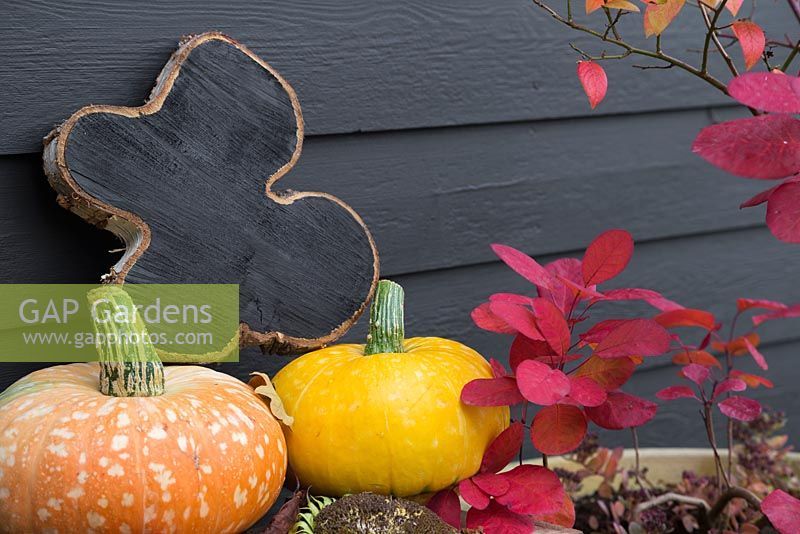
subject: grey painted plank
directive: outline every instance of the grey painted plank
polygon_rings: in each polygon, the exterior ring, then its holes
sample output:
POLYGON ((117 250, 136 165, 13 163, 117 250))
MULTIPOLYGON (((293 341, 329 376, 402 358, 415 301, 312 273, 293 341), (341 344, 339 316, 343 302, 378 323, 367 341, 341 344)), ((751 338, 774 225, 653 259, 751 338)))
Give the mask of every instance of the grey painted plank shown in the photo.
MULTIPOLYGON (((364 218, 377 242, 383 273, 389 275, 493 261, 488 244, 497 241, 515 242, 536 255, 582 249, 602 228, 627 227, 639 241, 751 225, 763 222, 763 208, 738 211, 737 204, 769 184, 729 176, 704 162, 689 151, 692 137, 708 120, 703 110, 640 115, 319 137, 309 138, 296 168, 281 180, 278 187, 329 192, 348 203, 364 218), (620 156, 614 151, 625 146, 620 156)), ((0 267, 0 281, 83 281, 96 279, 119 258, 104 251, 117 247, 109 234, 84 227, 79 219, 62 212, 48 192, 37 157, 0 157, 0 241, 6 245, 0 267), (52 261, 62 261, 62 269, 51 269, 52 261), (76 247, 74 254, 68 244, 75 239, 76 247), (103 239, 96 244, 90 240, 98 236, 103 239)))
MULTIPOLYGON (((0 110, 0 154, 35 151, 47 130, 87 103, 141 104, 180 35, 216 29, 231 34, 274 65, 297 88, 311 134, 336 133, 536 119, 590 114, 574 73, 576 55, 566 46, 570 40, 598 54, 604 47, 557 24, 527 0, 496 2, 473 0, 379 2, 360 0, 333 3, 320 0, 283 1, 146 0, 132 3, 122 0, 18 1, 5 2, 0 25, 0 85, 5 93, 0 110)), ((724 96, 679 70, 631 71, 630 62, 607 62, 611 91, 598 113, 614 113, 704 105, 725 102, 724 96)), ((688 8, 663 39, 666 50, 694 61, 702 34, 702 23, 697 12, 688 8)), ((757 20, 778 36, 794 29, 794 20, 782 3, 759 3, 757 20)), ((632 42, 644 44, 640 16, 625 17, 620 25, 632 42)))
POLYGON ((360 135, 318 137, 310 139, 297 168, 284 182, 284 186, 304 190, 321 187, 345 200, 364 217, 378 244, 383 274, 397 274, 494 260, 487 244, 497 241, 513 241, 526 245, 529 252, 543 254, 584 248, 602 228, 625 227, 641 240, 755 224, 764 221, 763 208, 739 211, 739 203, 771 184, 726 175, 691 153, 691 142, 698 131, 709 122, 707 114, 700 110, 649 114, 360 135))
MULTIPOLYGON (((649 242, 638 246, 628 270, 608 287, 645 287, 661 291, 666 296, 687 306, 707 308, 716 314, 719 320, 729 320, 735 310, 735 298, 742 297, 775 299, 800 304, 800 285, 796 266, 800 260, 800 248, 788 246, 773 239, 764 227, 744 230, 649 242)), ((408 336, 437 336, 455 339, 470 345, 486 357, 505 359, 511 338, 478 330, 472 323, 468 313, 491 293, 507 291, 531 294, 531 285, 499 262, 451 269, 395 277, 406 289, 406 332, 408 336)), ((288 361, 289 357, 265 356, 251 350, 243 353, 239 364, 222 364, 221 369, 241 377, 254 370, 273 373, 288 361)), ((771 322, 763 328, 764 340, 776 342, 800 337, 800 319, 771 322)), ((629 316, 635 313, 656 313, 648 307, 629 304, 609 304, 599 306, 594 319, 629 316)), ((361 343, 367 333, 363 317, 342 340, 361 343)), ((11 364, 0 366, 0 377, 7 382, 13 376, 19 376, 11 364)), ((651 358, 645 364, 646 369, 672 365, 667 358, 651 358)), ((551 256, 538 258, 544 262, 556 258, 551 256)))

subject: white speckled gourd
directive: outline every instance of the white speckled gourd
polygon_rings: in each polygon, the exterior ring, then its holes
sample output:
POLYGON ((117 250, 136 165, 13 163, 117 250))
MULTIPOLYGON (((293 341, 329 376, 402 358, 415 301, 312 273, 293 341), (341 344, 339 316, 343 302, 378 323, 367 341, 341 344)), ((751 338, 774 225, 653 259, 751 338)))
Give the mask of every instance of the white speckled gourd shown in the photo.
MULTIPOLYGON (((0 397, 0 532, 95 533, 180 532, 202 533, 241 532, 259 519, 277 498, 285 476, 287 459, 283 432, 264 401, 249 386, 225 374, 197 366, 163 367, 150 344, 135 354, 121 354, 111 345, 101 350, 101 363, 82 363, 57 366, 37 371, 13 384, 0 397)), ((117 285, 99 289, 117 300, 129 298, 117 285)))

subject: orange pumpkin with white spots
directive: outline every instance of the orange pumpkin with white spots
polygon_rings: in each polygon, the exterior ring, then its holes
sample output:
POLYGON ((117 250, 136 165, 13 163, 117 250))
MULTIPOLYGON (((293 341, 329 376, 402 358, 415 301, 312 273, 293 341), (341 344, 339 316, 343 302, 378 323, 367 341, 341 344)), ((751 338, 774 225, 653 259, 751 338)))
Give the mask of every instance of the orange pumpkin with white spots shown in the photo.
POLYGON ((162 367, 153 350, 148 360, 115 362, 101 356, 101 362, 63 365, 36 371, 12 385, 0 397, 0 532, 97 533, 182 532, 201 533, 240 532, 258 520, 276 500, 285 477, 287 458, 283 431, 263 400, 249 386, 225 374, 198 366, 162 367), (109 377, 109 368, 114 366, 125 371, 109 377), (111 385, 115 378, 124 379, 124 388, 111 385), (147 369, 136 377, 136 369, 147 369))

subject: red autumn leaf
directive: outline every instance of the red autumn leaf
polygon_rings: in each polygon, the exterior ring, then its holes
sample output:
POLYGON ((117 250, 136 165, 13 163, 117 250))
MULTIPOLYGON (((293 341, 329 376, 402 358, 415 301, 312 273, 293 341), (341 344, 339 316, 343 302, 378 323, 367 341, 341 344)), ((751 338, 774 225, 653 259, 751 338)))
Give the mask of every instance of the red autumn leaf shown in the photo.
POLYGON ((636 288, 621 288, 604 291, 603 296, 605 298, 599 300, 613 301, 630 300, 642 300, 647 302, 654 301, 658 301, 664 297, 658 292, 646 289, 636 288))
POLYGON ((604 0, 586 0, 585 5, 585 11, 587 15, 595 11, 604 5, 604 0))
POLYGON ((488 472, 495 473, 504 468, 517 454, 521 448, 524 436, 524 425, 520 422, 514 422, 494 439, 484 453, 480 469, 480 472, 484 473, 488 472))
POLYGON ((504 321, 512 328, 516 331, 532 339, 544 339, 536 325, 536 319, 532 311, 527 307, 512 303, 501 301, 492 301, 490 304, 490 312, 504 321))
POLYGON ((627 0, 606 0, 604 6, 608 9, 617 9, 627 11, 635 12, 639 12, 641 10, 636 5, 631 2, 627 0))
POLYGON ((745 20, 735 21, 732 25, 732 30, 734 34, 738 39, 743 52, 746 70, 751 68, 760 60, 766 44, 766 39, 763 31, 759 25, 751 21, 745 20))
POLYGON ((447 488, 438 492, 427 502, 426 506, 434 512, 445 522, 455 528, 460 528, 461 524, 461 508, 458 496, 451 488, 447 488))
POLYGON ((606 390, 595 381, 589 377, 583 376, 574 376, 569 378, 571 385, 569 395, 572 399, 584 406, 597 406, 605 402, 607 395, 606 390))
POLYGON ((459 492, 464 501, 474 508, 482 510, 489 506, 490 500, 489 496, 482 491, 470 478, 459 481, 458 487, 459 492))
POLYGON ((498 244, 494 244, 490 246, 497 256, 513 270, 520 275, 537 286, 546 287, 551 287, 552 281, 552 275, 540 265, 532 258, 526 254, 509 246, 498 244))
POLYGON ((737 15, 740 8, 744 0, 728 0, 725 7, 727 8, 734 17, 737 15))
POLYGON ((518 466, 507 472, 500 474, 509 482, 509 489, 505 494, 496 498, 498 503, 507 507, 510 511, 521 514, 540 515, 558 512, 562 507, 565 492, 556 474, 543 466, 525 465, 518 466))
POLYGON ((647 299, 646 298, 646 302, 655 308, 661 311, 668 311, 682 309, 685 307, 680 304, 665 298, 663 296, 659 298, 647 299))
POLYGON ((632 257, 634 246, 633 238, 626 230, 612 229, 601 234, 593 240, 587 248, 582 263, 582 272, 584 284, 588 286, 600 284, 617 276, 624 270, 632 257))
POLYGON ((764 357, 750 341, 745 337, 743 341, 748 351, 756 363, 761 369, 766 370, 768 369, 768 365, 764 357))
POLYGON ((520 363, 529 359, 541 361, 553 367, 557 367, 559 363, 559 356, 555 354, 549 344, 542 340, 533 340, 521 334, 516 336, 510 349, 509 361, 511 369, 515 373, 520 363))
POLYGON ((762 385, 767 388, 773 388, 774 386, 773 382, 763 377, 757 375, 746 373, 735 369, 730 372, 731 377, 740 379, 746 383, 748 387, 755 388, 762 385))
POLYGON ((602 341, 615 329, 627 321, 626 319, 609 319, 598 322, 585 332, 579 335, 580 339, 583 344, 596 344, 602 341))
POLYGON ((800 170, 800 121, 788 115, 776 114, 733 120, 705 127, 698 135, 692 145, 693 151, 714 165, 730 173, 748 178, 775 179, 791 176, 800 170))
POLYGON ((681 369, 680 374, 691 381, 700 386, 709 378, 710 374, 709 368, 698 364, 689 364, 681 369))
POLYGON ((687 386, 671 386, 661 390, 656 393, 656 397, 663 400, 673 400, 681 398, 698 398, 692 389, 687 386))
POLYGON ((581 409, 575 406, 564 404, 557 404, 541 409, 534 417, 531 430, 532 441, 535 447, 544 454, 557 455, 564 454, 573 450, 580 444, 586 434, 587 426, 586 419, 581 409))
POLYGON ((656 322, 665 328, 684 327, 699 327, 708 330, 715 330, 716 322, 714 315, 709 312, 701 310, 684 308, 686 309, 675 310, 664 312, 658 315, 654 318, 656 322))
POLYGON ((716 385, 713 392, 712 399, 714 399, 722 395, 731 391, 740 392, 745 390, 747 386, 745 382, 737 378, 728 378, 716 385))
POLYGON ((739 396, 733 396, 718 403, 719 408, 722 413, 730 418, 746 422, 751 421, 758 417, 761 412, 761 405, 755 400, 739 396))
POLYGON ((565 492, 562 508, 557 512, 550 514, 538 515, 537 518, 541 521, 567 528, 572 528, 575 522, 576 516, 574 505, 571 498, 565 492))
POLYGON ((781 185, 778 185, 763 191, 755 195, 749 199, 740 204, 739 208, 741 209, 758 206, 763 203, 768 201, 773 192, 781 185))
POLYGON ((793 181, 778 186, 768 198, 766 221, 770 230, 775 237, 782 241, 790 243, 800 243, 800 183, 793 181))
POLYGON ((608 83, 606 74, 604 70, 598 63, 588 60, 584 61, 579 61, 577 65, 577 72, 579 80, 588 98, 591 108, 594 109, 604 98, 606 94, 608 83))
POLYGON ((740 312, 755 308, 761 309, 778 310, 786 309, 789 307, 782 303, 774 301, 761 299, 738 298, 737 301, 737 310, 740 312))
POLYGON ((472 311, 471 316, 475 324, 481 329, 497 333, 506 334, 511 334, 516 333, 516 330, 508 325, 505 321, 490 311, 490 303, 486 302, 477 307, 472 311))
POLYGON ((624 451, 624 447, 618 447, 613 449, 609 458, 601 474, 607 479, 612 479, 617 475, 619 463, 623 455, 624 451))
POLYGON ((461 401, 468 405, 481 406, 500 406, 513 405, 524 401, 525 400, 520 393, 515 379, 510 377, 504 377, 502 378, 480 379, 473 380, 465 385, 461 393, 461 401))
POLYGON ((551 302, 543 298, 537 298, 532 301, 532 305, 536 320, 536 325, 538 330, 553 350, 560 356, 566 354, 571 344, 569 327, 561 311, 551 302))
POLYGON ((781 73, 765 72, 755 72, 741 75, 734 78, 728 85, 728 91, 730 96, 746 106, 769 112, 780 113, 800 113, 800 97, 792 87, 792 82, 798 78, 781 73))
POLYGON ((508 374, 506 370, 502 364, 497 360, 493 358, 490 358, 489 363, 492 369, 494 377, 499 378, 506 377, 508 374))
POLYGON ((302 505, 306 500, 306 493, 303 489, 295 492, 289 500, 285 502, 273 516, 265 530, 262 531, 262 534, 283 534, 290 531, 296 522, 298 514, 302 505))
POLYGON ((574 299, 574 291, 559 280, 565 278, 577 284, 582 283, 581 266, 580 260, 573 258, 560 258, 545 265, 545 269, 558 280, 549 288, 538 287, 538 293, 540 297, 548 299, 560 309, 562 313, 566 314, 574 299))
POLYGON ((594 354, 602 358, 609 358, 626 357, 634 355, 643 356, 657 356, 669 351, 670 341, 669 333, 660 325, 651 319, 632 319, 624 322, 619 325, 611 332, 595 347, 594 354))
POLYGON ((711 354, 705 351, 683 351, 674 355, 672 359, 672 363, 679 365, 695 364, 707 367, 713 367, 722 368, 721 364, 717 358, 711 354))
POLYGON ((766 314, 757 315, 752 318, 753 325, 757 326, 769 320, 800 317, 800 305, 794 305, 785 309, 766 314))
POLYGON ((570 391, 570 382, 567 376, 560 370, 551 368, 545 364, 534 360, 525 360, 516 369, 516 379, 519 390, 526 399, 538 405, 547 406, 554 404, 564 398, 570 391))
POLYGON ((575 295, 582 299, 589 299, 587 298, 603 300, 605 295, 593 289, 597 286, 584 286, 569 279, 558 277, 559 280, 569 289, 573 292, 573 299, 575 295))
POLYGON ((667 311, 679 309, 683 309, 685 307, 666 298, 659 293, 653 290, 638 288, 621 288, 606 291, 602 293, 602 298, 597 298, 596 301, 635 300, 642 300, 661 311, 667 311))
POLYGON ((482 510, 475 508, 468 510, 466 520, 467 528, 474 529, 482 529, 483 534, 532 534, 534 527, 534 522, 531 517, 511 512, 507 508, 492 501, 486 509, 482 510))
POLYGON ((800 175, 797 174, 786 179, 781 183, 773 187, 763 191, 757 194, 744 202, 740 204, 740 208, 745 208, 757 206, 765 202, 768 202, 773 193, 783 185, 800 182, 800 175))
POLYGON ((644 26, 645 36, 660 35, 671 23, 681 10, 685 3, 685 0, 665 0, 664 2, 648 4, 644 16, 644 26))
POLYGON ((608 392, 608 397, 605 403, 597 407, 586 407, 586 413, 590 420, 602 428, 614 430, 641 426, 649 421, 656 415, 657 405, 650 401, 622 392, 608 392))
POLYGON ((627 358, 603 359, 596 356, 592 356, 574 372, 573 377, 587 377, 593 380, 608 391, 617 389, 626 383, 632 375, 635 369, 635 364, 631 359, 627 358))
POLYGON ((490 295, 489 302, 497 301, 506 302, 521 305, 530 305, 533 299, 527 296, 511 293, 497 293, 490 295))
POLYGON ((479 473, 470 478, 478 488, 488 495, 496 497, 504 495, 509 489, 509 481, 504 477, 494 473, 479 473))
POLYGON ((760 342, 760 337, 757 332, 751 332, 744 336, 740 336, 736 338, 729 343, 715 341, 711 343, 712 350, 722 353, 729 351, 732 355, 737 356, 745 354, 749 352, 744 342, 745 338, 754 346, 758 346, 760 342))
POLYGON ((761 510, 768 519, 774 528, 781 534, 795 534, 800 531, 800 500, 779 489, 770 493, 761 503, 761 510))
POLYGON ((704 351, 708 346, 711 340, 712 332, 710 331, 706 333, 706 334, 701 341, 697 348, 698 351, 704 351))

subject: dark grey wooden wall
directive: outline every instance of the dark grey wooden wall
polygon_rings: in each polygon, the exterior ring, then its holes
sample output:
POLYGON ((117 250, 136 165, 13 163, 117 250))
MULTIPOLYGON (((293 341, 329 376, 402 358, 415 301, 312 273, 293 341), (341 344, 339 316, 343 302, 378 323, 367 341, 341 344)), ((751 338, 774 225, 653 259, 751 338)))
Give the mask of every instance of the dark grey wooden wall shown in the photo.
MULTIPOLYGON (((610 227, 628 228, 639 243, 631 266, 618 285, 651 287, 686 305, 708 308, 728 319, 739 296, 800 302, 800 247, 776 242, 764 226, 760 210, 738 211, 737 205, 763 186, 717 172, 690 152, 691 139, 704 124, 741 113, 721 95, 676 70, 634 71, 629 64, 608 64, 610 95, 595 113, 589 110, 574 75, 575 60, 567 45, 569 39, 589 48, 593 44, 559 27, 524 0, 277 1, 235 0, 224 1, 3 0, 0 15, 0 282, 93 282, 111 262, 115 239, 58 208, 40 169, 41 136, 86 103, 140 104, 180 36, 216 28, 244 42, 277 68, 298 91, 309 135, 299 166, 281 182, 285 188, 329 191, 352 205, 368 223, 381 251, 383 272, 406 286, 409 334, 450 337, 468 343, 487 356, 504 357, 509 340, 476 330, 468 312, 493 291, 530 291, 525 282, 496 261, 488 247, 492 241, 515 245, 543 261, 578 253, 598 232, 610 227)), ((790 434, 800 441, 800 365, 800 321, 765 328, 769 342, 764 348, 777 388, 757 396, 791 413, 790 434)), ((665 405, 655 422, 641 431, 643 445, 703 445, 702 433, 691 404, 665 405)), ((664 360, 649 362, 628 389, 648 397, 674 378, 676 369, 664 360)), ((664 45, 678 54, 696 45, 700 20, 687 10, 682 22, 669 30, 664 45)), ((240 364, 222 368, 241 377, 251 370, 276 370, 288 360, 247 352, 240 364)), ((759 21, 780 33, 791 18, 783 4, 759 3, 759 21)), ((0 389, 35 366, 0 365, 0 389)), ((365 329, 359 323, 347 339, 362 338, 365 329)), ((616 306, 608 314, 636 311, 616 306)), ((628 442, 625 434, 608 442, 628 442)))

